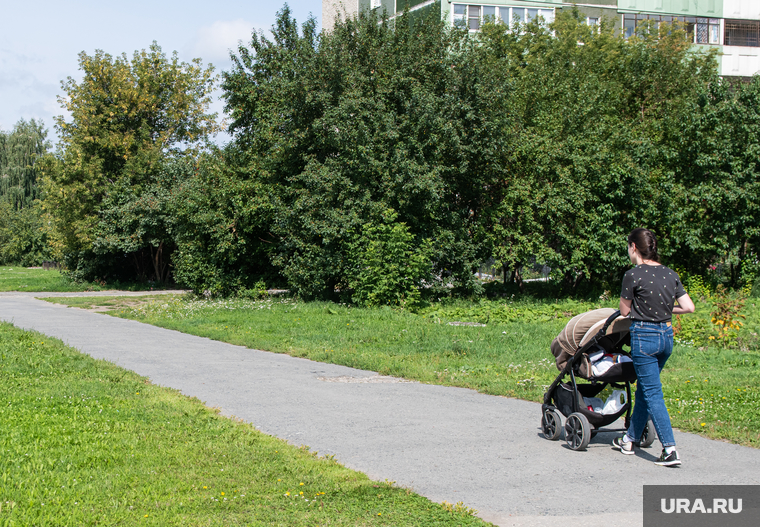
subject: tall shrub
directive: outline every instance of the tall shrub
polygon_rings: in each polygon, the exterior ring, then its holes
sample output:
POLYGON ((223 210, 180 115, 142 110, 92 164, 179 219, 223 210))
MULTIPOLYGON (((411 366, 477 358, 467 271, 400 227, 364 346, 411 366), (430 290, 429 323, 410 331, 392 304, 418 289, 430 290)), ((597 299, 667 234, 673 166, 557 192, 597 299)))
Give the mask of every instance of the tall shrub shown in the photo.
POLYGON ((421 290, 425 282, 431 282, 431 264, 432 244, 429 239, 418 245, 414 243, 414 237, 404 223, 397 222, 397 214, 393 211, 386 211, 380 224, 365 224, 362 229, 362 234, 351 247, 351 255, 350 260, 353 268, 348 284, 352 292, 352 300, 360 305, 372 306, 383 305, 413 307, 419 303, 421 290))
POLYGON ((335 289, 346 290, 350 281, 350 252, 365 224, 381 225, 383 210, 394 209, 413 237, 417 248, 428 238, 437 240, 431 258, 440 277, 449 278, 467 291, 476 286, 471 274, 482 255, 475 239, 479 215, 491 175, 488 159, 498 147, 484 143, 492 134, 487 107, 504 92, 483 90, 479 61, 474 60, 472 44, 465 33, 450 29, 437 15, 415 22, 403 15, 392 22, 369 12, 338 23, 330 34, 317 34, 315 20, 308 20, 300 29, 285 7, 273 29, 273 41, 255 33, 249 46, 240 46, 231 71, 224 73, 223 86, 236 147, 247 154, 241 165, 259 184, 262 192, 271 197, 272 213, 271 231, 278 241, 271 261, 281 269, 291 288, 306 297, 333 297, 335 289))

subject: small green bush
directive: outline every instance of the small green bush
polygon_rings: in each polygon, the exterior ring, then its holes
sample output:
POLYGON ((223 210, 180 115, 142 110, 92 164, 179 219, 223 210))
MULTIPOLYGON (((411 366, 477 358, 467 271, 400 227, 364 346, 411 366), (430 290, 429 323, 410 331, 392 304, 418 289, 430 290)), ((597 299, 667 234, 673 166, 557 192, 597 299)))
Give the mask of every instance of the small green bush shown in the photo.
POLYGON ((748 296, 752 298, 756 298, 760 297, 760 280, 756 280, 752 285, 749 292, 748 296))
POLYGON ((686 290, 689 295, 693 300, 702 301, 709 300, 712 296, 712 291, 709 285, 705 282, 705 278, 701 275, 691 274, 681 271, 679 275, 686 290))
POLYGON ((265 298, 268 296, 267 286, 264 280, 259 280, 250 288, 241 287, 236 293, 236 296, 239 298, 251 300, 257 300, 265 298))
POLYGON ((25 267, 41 265, 44 260, 52 260, 51 252, 43 226, 40 207, 36 206, 29 206, 17 210, 9 203, 4 201, 0 203, 0 263, 21 265, 25 267))
POLYGON ((384 214, 382 224, 369 223, 364 226, 362 234, 356 242, 350 246, 356 274, 350 279, 349 286, 353 291, 352 300, 358 304, 366 306, 388 305, 392 306, 413 307, 419 303, 422 281, 430 277, 432 266, 430 259, 432 252, 432 245, 428 239, 416 246, 414 237, 405 223, 396 222, 397 214, 391 210, 384 214))

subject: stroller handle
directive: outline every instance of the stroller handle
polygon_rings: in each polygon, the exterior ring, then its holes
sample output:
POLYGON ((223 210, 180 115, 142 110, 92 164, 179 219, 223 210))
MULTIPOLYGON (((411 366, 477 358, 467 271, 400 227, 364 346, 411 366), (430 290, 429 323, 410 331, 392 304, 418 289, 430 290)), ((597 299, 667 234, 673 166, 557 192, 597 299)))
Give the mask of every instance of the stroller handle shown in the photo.
POLYGON ((597 341, 601 338, 606 335, 607 330, 614 320, 621 316, 620 310, 616 310, 612 315, 610 315, 603 326, 600 330, 594 337, 593 341, 597 341))

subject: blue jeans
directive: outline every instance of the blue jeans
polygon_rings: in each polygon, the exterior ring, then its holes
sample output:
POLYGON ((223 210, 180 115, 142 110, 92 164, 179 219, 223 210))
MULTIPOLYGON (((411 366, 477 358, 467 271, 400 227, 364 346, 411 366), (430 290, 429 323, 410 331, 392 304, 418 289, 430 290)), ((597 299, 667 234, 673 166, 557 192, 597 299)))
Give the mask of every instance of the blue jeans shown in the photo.
POLYGON ((655 323, 639 321, 633 321, 630 328, 631 344, 631 355, 637 376, 637 385, 635 395, 635 405, 627 435, 635 441, 640 441, 649 417, 653 422, 658 436, 663 447, 676 446, 668 412, 664 400, 660 374, 673 349, 673 327, 666 323, 655 323))

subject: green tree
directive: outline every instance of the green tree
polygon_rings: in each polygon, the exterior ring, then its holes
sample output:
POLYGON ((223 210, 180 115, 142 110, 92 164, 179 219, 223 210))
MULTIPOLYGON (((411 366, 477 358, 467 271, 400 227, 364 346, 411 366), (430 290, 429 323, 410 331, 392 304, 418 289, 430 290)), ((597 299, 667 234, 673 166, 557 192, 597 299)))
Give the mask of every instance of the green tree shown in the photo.
POLYGON ((641 28, 638 36, 626 41, 607 23, 598 28, 587 26, 577 10, 561 13, 549 29, 536 21, 516 29, 496 24, 488 25, 481 34, 483 59, 512 79, 514 96, 508 100, 515 117, 515 127, 501 133, 514 137, 503 154, 504 177, 496 183, 484 224, 485 238, 499 263, 517 270, 533 258, 550 266, 555 277, 564 279, 567 286, 577 286, 582 279, 615 283, 628 264, 624 240, 632 228, 644 225, 658 233, 666 256, 671 255, 670 232, 673 216, 672 201, 675 182, 672 159, 688 112, 701 90, 717 81, 714 54, 693 53, 684 30, 663 24, 657 34, 650 26, 641 28))
POLYGON ((0 197, 10 203, 16 210, 31 206, 34 200, 39 197, 39 168, 37 164, 40 157, 47 153, 50 148, 50 143, 46 138, 47 132, 44 128, 43 122, 32 119, 28 121, 21 119, 14 126, 13 130, 9 132, 0 131, 0 197))
POLYGON ((48 244, 46 231, 43 226, 42 212, 40 206, 27 206, 17 210, 12 203, 0 199, 0 264, 11 264, 25 266, 38 266, 44 261, 52 259, 50 248, 48 244))
MULTIPOLYGON (((56 125, 60 138, 58 152, 46 159, 43 206, 52 225, 52 243, 58 254, 62 255, 71 270, 82 276, 104 275, 125 261, 123 251, 159 252, 164 260, 169 256, 164 250, 167 240, 150 235, 137 235, 144 224, 126 219, 131 215, 126 210, 138 211, 144 193, 155 196, 157 175, 169 158, 195 155, 217 129, 216 116, 207 112, 215 79, 212 65, 204 69, 199 58, 187 63, 179 61, 176 52, 169 59, 154 41, 148 50, 136 51, 130 61, 125 54, 114 57, 101 51, 93 55, 79 54, 79 64, 84 76, 79 82, 71 78, 61 84, 66 96, 60 98, 61 105, 71 116, 70 122, 58 116, 56 125), (119 240, 131 239, 130 244, 114 243, 114 230, 106 223, 121 220, 119 240), (125 215, 119 216, 105 209, 117 204, 125 215), (139 230, 132 233, 124 231, 131 226, 139 230)), ((158 280, 166 277, 156 269, 165 269, 165 263, 160 261, 151 274, 158 280)))
POLYGON ((701 91, 688 110, 680 130, 678 146, 672 150, 675 187, 671 233, 673 254, 679 266, 693 274, 704 275, 708 267, 723 262, 729 269, 727 276, 729 286, 738 287, 742 278, 752 281, 758 274, 757 255, 760 245, 760 138, 760 78, 756 76, 750 83, 734 85, 727 82, 713 83, 701 91))
POLYGON ((0 262, 27 266, 38 265, 43 261, 52 258, 47 241, 47 234, 43 226, 40 207, 36 201, 40 194, 39 177, 39 160, 50 150, 50 144, 46 137, 47 133, 42 122, 32 119, 28 121, 20 119, 9 133, 0 131, 0 262))
POLYGON ((307 297, 331 297, 336 288, 347 292, 352 272, 351 251, 366 224, 382 225, 382 213, 391 208, 414 237, 414 247, 421 247, 425 240, 435 240, 431 261, 438 276, 465 290, 474 290, 473 271, 482 256, 474 239, 480 211, 491 174, 489 160, 499 148, 491 143, 492 124, 487 120, 489 101, 504 94, 480 83, 482 70, 466 32, 449 28, 436 13, 415 22, 405 15, 392 21, 364 12, 356 18, 339 22, 330 34, 317 34, 315 20, 309 20, 299 29, 286 6, 279 14, 272 41, 254 34, 250 48, 241 45, 232 70, 224 73, 223 85, 236 146, 248 155, 243 165, 271 199, 273 214, 271 227, 278 246, 273 256, 292 289, 307 297))
POLYGON ((172 199, 174 182, 163 169, 154 178, 152 182, 138 189, 133 186, 116 184, 104 198, 100 208, 99 220, 95 230, 95 237, 92 248, 95 256, 125 255, 131 266, 118 266, 109 270, 112 277, 123 279, 136 278, 140 280, 151 279, 160 282, 168 281, 171 269, 168 256, 174 249, 173 229, 175 222, 172 199))

